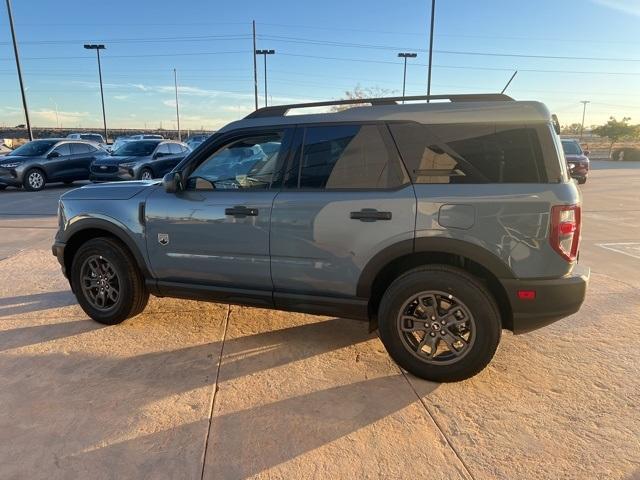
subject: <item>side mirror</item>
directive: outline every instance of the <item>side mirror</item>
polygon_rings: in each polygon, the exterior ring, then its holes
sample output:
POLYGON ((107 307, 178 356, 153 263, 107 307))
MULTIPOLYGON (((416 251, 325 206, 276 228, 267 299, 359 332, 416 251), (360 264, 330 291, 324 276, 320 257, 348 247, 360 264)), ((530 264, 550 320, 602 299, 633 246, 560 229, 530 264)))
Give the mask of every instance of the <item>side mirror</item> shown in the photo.
POLYGON ((589 156, 590 155, 590 151, 588 150, 584 150, 583 153, 585 156, 589 156))
POLYGON ((47 156, 48 159, 53 158, 60 157, 60 153, 56 151, 51 151, 47 156))
POLYGON ((181 172, 168 172, 163 178, 162 183, 167 193, 175 193, 179 191, 183 190, 182 177, 181 172))

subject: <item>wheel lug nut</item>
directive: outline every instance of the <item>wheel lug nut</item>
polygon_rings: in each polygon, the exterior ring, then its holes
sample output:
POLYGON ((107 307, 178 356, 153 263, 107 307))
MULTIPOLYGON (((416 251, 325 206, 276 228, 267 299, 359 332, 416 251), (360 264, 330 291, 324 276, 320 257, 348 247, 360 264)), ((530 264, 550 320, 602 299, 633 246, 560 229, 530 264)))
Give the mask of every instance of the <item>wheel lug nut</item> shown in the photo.
POLYGON ((443 319, 441 322, 442 325, 445 325, 446 323, 445 319, 444 321, 443 319))
POLYGON ((433 332, 431 332, 430 335, 430 336, 434 337, 432 336, 435 336, 435 333, 433 332))
POLYGON ((432 315, 431 320, 435 320, 435 316, 433 316, 432 315))

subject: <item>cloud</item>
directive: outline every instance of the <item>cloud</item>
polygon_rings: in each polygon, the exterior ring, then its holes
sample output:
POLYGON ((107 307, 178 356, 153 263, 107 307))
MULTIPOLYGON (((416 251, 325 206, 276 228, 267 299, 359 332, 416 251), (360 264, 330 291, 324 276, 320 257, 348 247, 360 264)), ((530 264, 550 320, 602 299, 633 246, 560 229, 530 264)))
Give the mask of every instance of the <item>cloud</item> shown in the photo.
POLYGON ((121 101, 125 100, 129 98, 129 95, 115 95, 112 97, 116 100, 120 100, 121 101))
POLYGON ((236 113, 246 113, 251 111, 255 108, 254 107, 253 105, 226 105, 221 107, 221 110, 236 113))
POLYGON ((48 109, 40 109, 36 110, 32 110, 30 113, 36 121, 50 122, 54 124, 58 121, 62 124, 71 122, 72 123, 76 122, 89 116, 89 112, 65 111, 59 111, 48 109))
POLYGON ((612 9, 629 14, 640 16, 640 2, 637 0, 591 0, 596 4, 612 9))
POLYGON ((162 104, 168 107, 176 108, 176 104, 175 100, 168 99, 170 100, 164 100, 163 99, 162 104))

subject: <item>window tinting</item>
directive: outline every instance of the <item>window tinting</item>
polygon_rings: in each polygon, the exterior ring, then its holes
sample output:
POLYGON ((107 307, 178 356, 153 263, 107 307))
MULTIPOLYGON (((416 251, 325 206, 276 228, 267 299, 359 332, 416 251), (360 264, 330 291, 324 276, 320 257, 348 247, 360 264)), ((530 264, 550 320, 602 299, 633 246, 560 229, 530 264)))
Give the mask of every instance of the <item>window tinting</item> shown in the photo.
POLYGON ((165 144, 167 143, 163 144, 162 144, 157 148, 156 153, 167 155, 168 155, 171 153, 169 144, 165 144))
POLYGON ((71 154, 70 149, 70 147, 68 143, 67 143, 57 146, 54 151, 56 151, 61 156, 66 156, 71 154))
POLYGON ((403 158, 415 183, 538 183, 547 181, 537 135, 534 129, 525 127, 498 127, 489 124, 441 125, 426 126, 415 123, 389 125, 403 158))
POLYGON ((169 144, 169 149, 171 154, 181 154, 182 152, 181 146, 178 144, 171 143, 173 144, 169 144))
POLYGON ((211 156, 198 166, 190 176, 189 187, 199 190, 222 189, 265 189, 270 188, 278 163, 283 141, 284 132, 275 132, 261 135, 252 135, 236 140, 217 150, 211 156))
POLYGON ((408 181, 396 153, 388 149, 377 125, 341 125, 337 126, 328 126, 308 127, 305 132, 300 171, 299 188, 332 189, 381 189, 401 186, 408 181))
POLYGON ((72 154, 76 155, 77 154, 84 154, 89 153, 93 151, 93 148, 87 144, 81 143, 72 143, 71 146, 71 150, 72 154))

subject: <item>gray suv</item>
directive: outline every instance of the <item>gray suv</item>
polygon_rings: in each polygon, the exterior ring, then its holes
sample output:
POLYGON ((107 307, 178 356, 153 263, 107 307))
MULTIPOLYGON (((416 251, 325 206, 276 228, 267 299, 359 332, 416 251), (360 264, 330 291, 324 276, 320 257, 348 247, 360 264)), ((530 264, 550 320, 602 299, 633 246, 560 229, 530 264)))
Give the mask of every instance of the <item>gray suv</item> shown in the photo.
POLYGON ((221 129, 159 182, 127 182, 83 187, 64 194, 59 205, 59 229, 52 248, 80 304, 89 316, 104 324, 116 324, 143 311, 150 295, 196 299, 364 320, 376 329, 390 355, 400 366, 420 377, 436 381, 456 381, 475 375, 492 359, 503 329, 522 334, 577 312, 584 299, 590 270, 577 264, 581 224, 581 199, 576 185, 570 180, 552 117, 544 105, 536 102, 519 102, 498 94, 429 97, 450 102, 398 104, 402 97, 267 107, 221 129), (333 113, 286 116, 294 108, 357 104, 370 104, 333 113))
POLYGON ((96 160, 109 154, 96 143, 82 140, 54 139, 32 140, 0 158, 0 191, 8 186, 23 187, 27 190, 33 191, 42 190, 47 183, 62 182, 69 184, 78 180, 87 180, 89 176, 89 166, 96 160))

